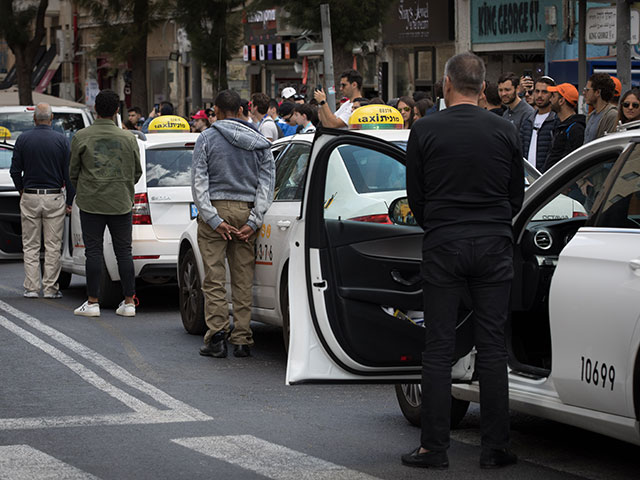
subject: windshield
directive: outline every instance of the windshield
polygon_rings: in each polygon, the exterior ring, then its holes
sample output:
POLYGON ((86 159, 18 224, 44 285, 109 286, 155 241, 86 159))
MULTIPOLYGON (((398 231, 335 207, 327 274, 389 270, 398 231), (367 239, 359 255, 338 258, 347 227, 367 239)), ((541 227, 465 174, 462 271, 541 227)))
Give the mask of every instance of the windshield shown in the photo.
MULTIPOLYGON (((0 114, 0 125, 8 129, 11 135, 10 139, 14 141, 24 132, 34 128, 33 112, 5 112, 0 114)), ((85 126, 81 113, 54 113, 52 127, 54 130, 64 134, 70 141, 74 134, 85 126)))
POLYGON ((169 148, 167 149, 151 149, 146 151, 146 178, 148 187, 179 186, 191 186, 191 169, 193 149, 181 148, 169 148))

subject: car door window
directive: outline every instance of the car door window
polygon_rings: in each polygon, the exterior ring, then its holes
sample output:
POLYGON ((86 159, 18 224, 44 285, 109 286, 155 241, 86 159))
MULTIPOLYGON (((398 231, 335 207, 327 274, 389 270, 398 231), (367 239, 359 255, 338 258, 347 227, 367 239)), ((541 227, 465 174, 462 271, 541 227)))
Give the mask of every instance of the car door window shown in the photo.
POLYGON ((280 157, 277 163, 275 188, 274 197, 274 201, 298 201, 302 200, 304 189, 304 182, 308 165, 311 144, 306 143, 293 143, 280 157))
POLYGON ((594 223, 595 227, 619 228, 640 229, 640 149, 637 145, 626 159, 620 169, 616 168, 617 173, 615 179, 608 179, 614 183, 605 196, 600 210, 594 223))
POLYGON ((335 219, 366 221, 380 223, 391 223, 388 214, 388 208, 392 201, 399 197, 406 195, 406 170, 404 165, 395 159, 381 152, 357 145, 341 145, 332 151, 328 164, 325 191, 324 218, 335 219))

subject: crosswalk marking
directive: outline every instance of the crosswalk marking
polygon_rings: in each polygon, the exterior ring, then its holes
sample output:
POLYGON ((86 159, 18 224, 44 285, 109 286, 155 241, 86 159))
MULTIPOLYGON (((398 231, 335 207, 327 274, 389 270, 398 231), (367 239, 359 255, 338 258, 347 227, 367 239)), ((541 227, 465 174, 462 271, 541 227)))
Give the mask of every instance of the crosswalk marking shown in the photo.
POLYGON ((56 341, 64 347, 90 362, 103 371, 129 387, 149 396, 168 410, 162 410, 151 406, 113 384, 51 344, 0 315, 0 325, 46 353, 70 369, 85 381, 116 399, 134 411, 134 413, 107 415, 48 417, 30 418, 10 418, 0 419, 0 430, 17 429, 31 429, 55 427, 98 425, 171 423, 176 422, 202 421, 211 420, 211 417, 179 400, 130 373, 110 360, 55 329, 0 300, 0 309, 17 318, 39 332, 56 341))
POLYGON ((27 445, 12 445, 8 446, 0 446, 0 479, 5 480, 43 480, 47 479, 84 480, 98 479, 97 477, 82 471, 40 451, 27 445))
POLYGON ((238 466, 274 480, 376 480, 376 477, 335 464, 258 438, 251 435, 239 435, 235 436, 215 436, 172 439, 173 442, 203 454, 238 466))

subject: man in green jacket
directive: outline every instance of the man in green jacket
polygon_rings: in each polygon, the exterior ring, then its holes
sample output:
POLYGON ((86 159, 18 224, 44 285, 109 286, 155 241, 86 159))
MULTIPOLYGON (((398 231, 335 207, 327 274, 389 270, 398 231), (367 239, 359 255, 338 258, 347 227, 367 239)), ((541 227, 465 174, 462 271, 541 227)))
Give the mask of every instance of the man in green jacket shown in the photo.
POLYGON ((119 96, 111 90, 103 90, 96 96, 95 107, 98 118, 92 125, 78 132, 73 138, 71 145, 70 179, 76 190, 76 202, 79 208, 86 260, 86 277, 88 300, 75 310, 73 314, 91 317, 100 316, 99 299, 99 286, 104 263, 103 252, 103 241, 105 226, 109 228, 117 261, 124 297, 116 311, 119 316, 135 316, 135 277, 132 254, 132 210, 134 202, 134 187, 142 173, 137 140, 132 134, 116 126, 115 119, 119 105, 119 96))

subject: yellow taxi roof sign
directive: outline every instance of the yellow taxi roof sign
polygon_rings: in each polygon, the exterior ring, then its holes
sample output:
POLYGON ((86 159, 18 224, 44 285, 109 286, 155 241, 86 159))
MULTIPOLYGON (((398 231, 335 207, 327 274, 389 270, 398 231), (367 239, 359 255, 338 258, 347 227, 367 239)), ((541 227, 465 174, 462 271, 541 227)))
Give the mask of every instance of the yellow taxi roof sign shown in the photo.
POLYGON ((0 126, 0 139, 7 139, 11 138, 11 134, 9 130, 5 127, 4 126, 0 126))
POLYGON ((353 112, 349 120, 349 129, 402 129, 404 126, 404 121, 402 115, 396 108, 387 105, 375 104, 360 107, 353 112))
POLYGON ((185 119, 179 116, 171 115, 163 115, 153 119, 148 126, 148 132, 151 133, 174 132, 190 132, 190 125, 185 119))

